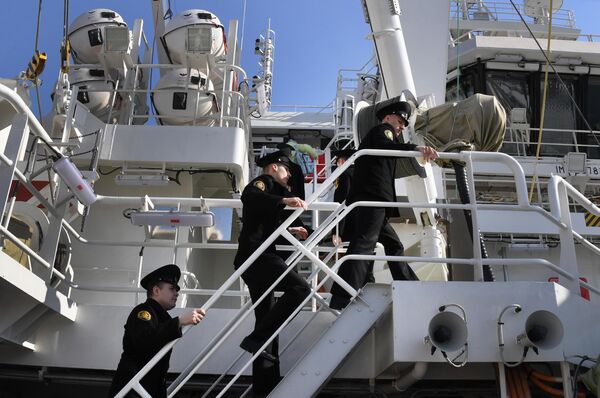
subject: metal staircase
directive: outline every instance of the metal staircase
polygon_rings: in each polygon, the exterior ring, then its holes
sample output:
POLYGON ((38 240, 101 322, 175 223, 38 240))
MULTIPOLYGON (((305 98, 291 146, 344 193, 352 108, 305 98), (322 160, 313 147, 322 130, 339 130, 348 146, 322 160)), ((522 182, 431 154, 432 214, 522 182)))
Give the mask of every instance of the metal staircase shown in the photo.
MULTIPOLYGON (((598 256, 600 249, 574 231, 568 205, 571 199, 593 214, 600 215, 600 210, 561 177, 553 177, 549 182, 550 212, 528 201, 524 174, 519 164, 507 155, 476 152, 453 154, 442 154, 442 158, 462 161, 467 164, 471 184, 474 161, 501 164, 513 172, 518 200, 516 204, 479 204, 472 188, 469 204, 356 202, 349 206, 318 201, 326 190, 360 155, 414 157, 419 153, 378 150, 360 150, 316 189, 308 201, 311 210, 332 211, 306 241, 300 242, 286 230, 304 210, 297 209, 210 298, 202 307, 210 309, 279 235, 285 237, 294 249, 287 262, 289 273, 301 261, 313 263, 308 279, 317 281, 317 271, 326 275, 312 285, 312 292, 265 345, 269 344, 313 298, 313 320, 319 311, 329 310, 338 317, 332 321, 321 316, 324 333, 291 369, 270 396, 275 397, 314 396, 336 372, 343 377, 342 363, 352 361, 353 351, 366 343, 365 336, 371 331, 391 335, 388 320, 393 320, 393 342, 376 339, 387 350, 369 376, 377 378, 394 363, 415 363, 446 362, 437 351, 435 357, 423 342, 427 327, 443 306, 472 303, 472 309, 465 305, 470 321, 479 324, 469 332, 469 347, 473 347, 471 362, 499 362, 495 331, 498 312, 516 300, 524 308, 522 317, 509 318, 504 334, 512 336, 522 332, 520 322, 540 311, 556 312, 571 325, 576 314, 598 308, 579 297, 580 285, 599 295, 600 289, 579 280, 579 271, 575 251, 575 240, 598 256), (444 208, 458 210, 470 209, 475 216, 482 210, 502 210, 508 217, 521 211, 536 214, 556 226, 560 244, 560 258, 556 264, 540 259, 506 258, 484 259, 479 251, 479 220, 474 216, 473 229, 474 239, 473 258, 393 257, 348 255, 331 265, 327 264, 338 248, 318 246, 346 213, 356 206, 444 208), (469 282, 462 285, 457 282, 431 283, 406 282, 392 294, 393 285, 369 285, 358 293, 335 273, 342 262, 359 258, 382 260, 427 261, 436 263, 467 264, 474 268, 477 282, 484 264, 499 266, 533 266, 546 268, 561 276, 562 288, 546 282, 491 284, 469 282), (319 290, 329 277, 347 290, 354 300, 341 314, 329 308, 319 290), (481 305, 481 299, 473 303, 472 297, 486 298, 488 305, 481 305), (411 325, 400 325, 402 319, 411 319, 411 325), (390 344, 403 349, 390 352, 390 344), (327 252, 325 260, 319 256, 327 252)), ((0 252, 0 298, 16 302, 7 309, 0 320, 0 338, 35 351, 35 327, 54 311, 73 322, 77 313, 76 305, 52 286, 52 278, 61 279, 61 289, 85 289, 54 266, 56 248, 63 226, 73 236, 85 243, 57 208, 64 207, 70 199, 67 192, 53 207, 37 190, 35 194, 53 216, 41 255, 27 247, 4 225, 0 225, 0 233, 29 255, 41 271, 36 274, 0 252)), ((9 146, 0 159, 4 164, 0 178, 0 190, 7 198, 11 182, 15 177, 28 187, 32 185, 27 177, 15 167, 17 155, 28 125, 39 140, 52 141, 30 113, 15 118, 9 146)), ((185 383, 219 349, 235 343, 226 340, 267 294, 256 301, 244 305, 194 358, 168 390, 169 397, 174 396, 185 383)), ((177 343, 178 339, 167 344, 116 396, 121 397, 133 389, 143 396, 148 397, 140 383, 141 378, 177 343)), ((581 343, 575 339, 571 330, 564 328, 569 353, 597 352, 597 340, 581 343)), ((238 372, 217 395, 223 396, 255 359, 242 354, 238 372)), ((564 345, 559 345, 535 358, 566 362, 564 345)), ((139 203, 139 198, 119 198, 103 197, 100 201, 120 203, 139 203)), ((513 341, 506 350, 508 361, 521 349, 513 341)), ((223 207, 239 207, 239 201, 223 202, 223 207)), ((577 321, 587 321, 592 327, 592 316, 578 316, 577 321)), ((10 220, 10 203, 4 203, 3 208, 10 220)), ((293 342, 307 325, 294 331, 293 342)), ((469 327, 465 315, 459 325, 469 327)), ((0 94, 12 95, 0 86, 0 94)), ((453 315, 444 315, 444 320, 453 319, 453 315)))
POLYGON ((33 135, 34 139, 49 146, 52 140, 19 96, 4 86, 0 84, 0 96, 9 102, 14 108, 16 112, 12 122, 4 151, 0 156, 2 165, 0 169, 0 194, 3 199, 0 205, 1 212, 4 218, 0 230, 0 234, 4 239, 8 240, 30 257, 30 264, 27 268, 5 253, 0 251, 0 297, 3 301, 12 303, 4 309, 0 325, 0 338, 31 350, 35 350, 35 325, 44 317, 54 314, 58 314, 71 321, 76 321, 77 305, 68 297, 68 293, 63 293, 56 288, 60 280, 67 280, 67 276, 53 267, 61 229, 61 220, 59 216, 50 229, 42 245, 47 249, 38 254, 11 232, 8 227, 13 213, 16 192, 11 187, 15 180, 21 184, 54 216, 58 216, 70 197, 62 185, 62 195, 56 199, 64 202, 55 206, 51 205, 33 184, 30 169, 23 173, 17 167, 29 134, 33 135))
POLYGON ((42 318, 57 314, 70 321, 75 321, 77 313, 77 305, 64 294, 49 286, 40 278, 5 254, 0 252, 0 263, 2 267, 2 273, 0 277, 0 295, 4 302, 10 302, 11 306, 6 306, 0 324, 0 339, 16 344, 33 351, 36 349, 35 342, 35 327, 42 318))
POLYGON ((285 376, 268 397, 311 397, 316 395, 319 390, 334 374, 337 369, 342 365, 344 360, 353 350, 368 332, 375 327, 377 322, 385 312, 391 310, 392 297, 390 285, 369 284, 363 289, 358 297, 344 309, 342 313, 323 334, 317 341, 285 376))

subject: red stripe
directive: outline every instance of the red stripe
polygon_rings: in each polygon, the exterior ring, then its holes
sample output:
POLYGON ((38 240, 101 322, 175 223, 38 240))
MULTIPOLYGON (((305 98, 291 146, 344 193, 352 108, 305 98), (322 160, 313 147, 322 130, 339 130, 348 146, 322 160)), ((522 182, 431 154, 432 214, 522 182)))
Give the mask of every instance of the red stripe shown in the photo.
MULTIPOLYGON (((19 187, 17 191, 16 198, 17 201, 25 202, 31 199, 34 196, 27 189, 23 184, 19 184, 19 187)), ((32 184, 39 192, 46 187, 50 183, 47 181, 33 181, 32 184)), ((13 180, 11 184, 11 193, 13 191, 17 181, 13 180)))

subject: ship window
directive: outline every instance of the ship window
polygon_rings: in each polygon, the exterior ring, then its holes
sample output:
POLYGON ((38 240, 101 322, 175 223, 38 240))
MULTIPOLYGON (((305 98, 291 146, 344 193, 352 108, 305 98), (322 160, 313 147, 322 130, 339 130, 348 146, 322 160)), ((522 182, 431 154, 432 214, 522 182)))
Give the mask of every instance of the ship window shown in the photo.
POLYGON ((531 123, 530 105, 531 101, 529 87, 529 75, 525 73, 518 73, 506 71, 488 71, 486 74, 486 93, 495 96, 504 108, 508 118, 508 124, 501 152, 507 153, 513 155, 526 155, 531 153, 531 138, 529 130, 510 126, 510 117, 512 108, 519 108, 527 110, 526 117, 527 123, 531 123))
POLYGON ((231 239, 232 220, 233 214, 233 209, 221 208, 210 209, 215 213, 215 225, 206 229, 206 236, 207 240, 212 241, 230 241, 231 239))
POLYGON ((456 80, 453 81, 447 84, 446 89, 446 94, 445 98, 446 102, 450 102, 462 100, 467 98, 475 94, 474 75, 472 74, 467 74, 460 77, 460 90, 457 94, 457 84, 456 80))
POLYGON ((187 93, 183 92, 174 92, 173 95, 172 108, 175 110, 185 110, 187 106, 187 93))
POLYGON ((96 69, 90 69, 89 72, 90 76, 95 77, 104 77, 105 75, 104 70, 96 69))
POLYGON ((212 19, 212 15, 209 13, 198 13, 197 15, 199 19, 206 19, 210 20, 212 19))
POLYGON ((101 12, 101 17, 103 18, 107 18, 114 19, 116 16, 115 12, 101 12))
POLYGON ((102 34, 100 28, 95 28, 97 29, 92 29, 88 31, 88 35, 90 46, 92 47, 100 45, 103 43, 102 34))
MULTIPOLYGON (((600 131, 600 114, 599 110, 600 98, 600 76, 590 76, 588 82, 586 93, 586 101, 585 116, 592 130, 596 131, 600 131)), ((587 145, 586 150, 588 158, 600 159, 600 153, 599 146, 595 138, 590 133, 584 133, 580 140, 582 144, 587 145)), ((583 125, 581 129, 587 129, 587 126, 583 125)), ((579 148, 581 152, 583 149, 579 148)))
POLYGON ((79 89, 77 96, 77 100, 82 103, 84 104, 89 103, 89 97, 87 89, 87 86, 80 86, 79 89))
MULTIPOLYGON (((33 233, 29 225, 25 222, 18 219, 13 216, 10 220, 8 230, 14 234, 20 241, 30 247, 32 243, 31 240, 33 233)), ((3 245, 3 252, 24 266, 29 266, 29 259, 27 254, 18 246, 9 239, 2 239, 3 245)))
MULTIPOLYGON (((575 151, 574 145, 574 137, 573 132, 576 128, 576 109, 568 94, 575 98, 575 87, 576 79, 572 76, 561 76, 564 83, 563 86, 556 76, 549 76, 548 81, 548 87, 545 113, 544 128, 542 139, 543 143, 540 154, 548 156, 563 156, 569 152, 575 151), (558 129, 563 131, 550 131, 547 129, 558 129)), ((541 99, 543 95, 543 87, 544 77, 541 73, 540 89, 539 94, 541 99)), ((537 134, 533 134, 532 137, 535 135, 535 140, 537 143, 537 134)))

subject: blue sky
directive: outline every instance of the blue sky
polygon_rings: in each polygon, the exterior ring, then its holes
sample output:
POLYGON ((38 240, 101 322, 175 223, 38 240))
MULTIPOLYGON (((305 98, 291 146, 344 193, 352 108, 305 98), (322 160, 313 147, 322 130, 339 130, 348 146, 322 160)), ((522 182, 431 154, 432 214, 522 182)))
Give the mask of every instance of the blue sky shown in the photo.
MULTIPOLYGON (((253 53, 254 41, 267 26, 270 17, 271 27, 276 33, 276 40, 273 91, 273 104, 278 105, 327 105, 335 96, 336 80, 338 69, 358 69, 372 56, 372 45, 365 37, 368 33, 368 26, 365 22, 359 0, 247 0, 247 10, 244 31, 244 49, 242 59, 242 66, 250 76, 258 71, 258 59, 253 53)), ((12 77, 25 68, 34 50, 38 0, 33 0, 3 1, 3 11, 0 15, 1 36, 0 47, 0 77, 12 77)), ((47 114, 50 104, 49 97, 58 73, 60 43, 62 35, 63 11, 62 0, 43 0, 41 29, 39 49, 48 53, 49 62, 42 76, 43 84, 41 88, 43 114, 47 114)), ((85 11, 95 8, 110 8, 121 14, 131 28, 136 17, 144 19, 146 35, 152 37, 151 0, 70 0, 69 22, 85 11)), ((217 14, 227 29, 229 19, 238 19, 241 31, 244 0, 171 0, 172 9, 175 14, 191 8, 205 9, 217 14)), ((596 28, 600 15, 600 0, 565 0, 563 7, 574 10, 577 24, 586 33, 600 33, 600 28, 596 28)))

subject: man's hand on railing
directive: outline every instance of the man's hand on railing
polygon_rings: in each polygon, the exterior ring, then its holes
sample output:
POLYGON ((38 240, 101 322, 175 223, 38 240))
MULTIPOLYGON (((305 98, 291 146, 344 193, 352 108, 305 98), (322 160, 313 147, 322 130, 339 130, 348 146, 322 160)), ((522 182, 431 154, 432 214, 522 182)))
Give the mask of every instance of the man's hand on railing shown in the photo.
POLYGON ((288 230, 291 234, 296 235, 302 240, 303 240, 307 239, 308 235, 308 231, 303 227, 289 227, 288 230))
POLYGON ((434 148, 427 146, 417 146, 417 150, 421 152, 423 156, 426 161, 432 160, 432 161, 438 158, 438 153, 434 148))
POLYGON ((287 206, 297 208, 302 208, 307 211, 307 205, 305 201, 298 197, 287 197, 282 199, 282 203, 286 205, 287 206))
POLYGON ((198 309, 194 309, 190 312, 183 315, 179 317, 179 322, 180 326, 192 325, 196 325, 197 324, 204 318, 205 314, 205 310, 201 308, 196 308, 198 309))
POLYGON ((332 235, 332 242, 334 246, 338 246, 342 245, 343 242, 341 237, 337 235, 333 234, 335 235, 332 235))

